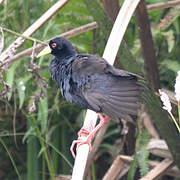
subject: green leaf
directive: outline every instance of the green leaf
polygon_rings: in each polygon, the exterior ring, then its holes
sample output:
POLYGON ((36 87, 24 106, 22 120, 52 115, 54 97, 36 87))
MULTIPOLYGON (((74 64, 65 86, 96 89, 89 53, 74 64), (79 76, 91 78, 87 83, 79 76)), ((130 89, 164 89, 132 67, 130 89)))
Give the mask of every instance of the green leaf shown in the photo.
POLYGON ((30 127, 26 132, 23 138, 22 142, 23 142, 24 144, 27 139, 30 140, 28 139, 29 137, 30 136, 35 135, 35 131, 34 127, 30 126, 30 127))
POLYGON ((130 168, 128 174, 128 178, 126 179, 130 180, 133 180, 136 172, 137 166, 137 160, 136 156, 134 156, 134 159, 131 163, 130 168))
POLYGON ((138 140, 139 144, 139 149, 137 155, 138 165, 139 163, 141 177, 142 177, 148 173, 149 169, 149 165, 148 161, 149 153, 147 149, 147 145, 149 141, 150 137, 149 136, 149 132, 148 134, 147 130, 141 130, 143 131, 139 134, 137 142, 138 140))
POLYGON ((47 133, 46 134, 46 140, 47 142, 51 141, 52 134, 55 132, 56 128, 60 127, 59 126, 59 122, 58 124, 56 124, 52 126, 49 128, 47 133))
POLYGON ((138 162, 140 167, 140 171, 141 177, 142 177, 147 174, 149 170, 149 166, 148 162, 149 152, 147 151, 146 146, 142 146, 140 151, 137 157, 138 157, 138 162))
POLYGON ((164 66, 168 69, 176 73, 178 70, 179 72, 180 67, 180 63, 177 63, 179 62, 172 60, 174 59, 164 59, 160 64, 164 66))
POLYGON ((84 120, 86 113, 86 112, 87 111, 84 110, 80 111, 80 112, 76 119, 76 122, 81 126, 84 120))
POLYGON ((180 15, 180 7, 178 6, 175 7, 170 9, 169 11, 164 18, 165 21, 167 21, 164 26, 160 29, 163 31, 167 30, 178 18, 180 15))
POLYGON ((48 101, 47 97, 43 97, 45 98, 40 98, 40 100, 38 104, 39 105, 38 108, 38 122, 42 123, 41 124, 41 131, 43 134, 46 130, 47 123, 48 117, 48 103, 47 99, 48 101))
POLYGON ((180 101, 178 101, 178 110, 179 122, 179 126, 180 124, 180 101))
POLYGON ((19 98, 19 109, 21 109, 23 105, 25 97, 25 92, 26 86, 25 85, 28 80, 33 76, 31 75, 29 75, 23 78, 21 78, 16 81, 18 94, 19 98))
POLYGON ((16 69, 20 63, 20 61, 16 61, 16 62, 12 64, 12 65, 8 70, 6 74, 6 80, 5 80, 8 85, 9 85, 10 89, 9 93, 8 94, 8 100, 10 100, 12 95, 13 90, 12 92, 14 82, 15 72, 16 69))
POLYGON ((168 52, 170 53, 172 50, 175 44, 174 34, 173 30, 170 30, 166 32, 161 32, 162 35, 165 36, 166 39, 168 44, 168 52))
POLYGON ((107 143, 103 143, 99 146, 102 148, 106 149, 106 152, 109 151, 113 152, 114 155, 116 152, 116 147, 113 145, 107 143))
POLYGON ((44 151, 45 151, 45 147, 42 147, 37 156, 39 158, 44 151))
POLYGON ((66 161, 68 165, 72 168, 73 168, 73 167, 70 161, 66 158, 64 154, 59 151, 54 145, 49 142, 47 143, 50 147, 51 146, 52 149, 61 156, 64 160, 65 161, 66 161))
POLYGON ((9 150, 8 149, 8 148, 2 139, 1 137, 0 140, 1 145, 2 144, 8 155, 14 168, 16 173, 17 173, 19 180, 22 180, 21 176, 16 165, 14 160, 9 150))
POLYGON ((32 136, 28 138, 27 147, 27 173, 26 180, 37 180, 41 179, 40 176, 41 178, 39 171, 41 170, 40 167, 40 161, 42 161, 38 159, 37 156, 40 147, 39 146, 38 138, 34 136, 32 136))
POLYGON ((25 96, 25 91, 26 87, 24 83, 24 81, 20 80, 22 81, 17 81, 17 88, 19 99, 19 109, 21 109, 23 105, 25 96))
POLYGON ((110 138, 112 137, 110 136, 116 135, 120 133, 119 129, 114 129, 110 130, 105 134, 103 139, 110 138))

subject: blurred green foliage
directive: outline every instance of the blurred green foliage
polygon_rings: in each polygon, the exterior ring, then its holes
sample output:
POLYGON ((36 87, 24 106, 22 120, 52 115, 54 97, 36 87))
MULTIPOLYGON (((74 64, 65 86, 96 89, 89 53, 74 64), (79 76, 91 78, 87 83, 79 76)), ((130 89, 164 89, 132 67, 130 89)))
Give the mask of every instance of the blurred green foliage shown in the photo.
MULTIPOLYGON (((8 149, 8 154, 5 148, 0 149, 1 164, 0 167, 0 179, 10 180, 13 179, 20 179, 17 174, 19 173, 22 179, 38 179, 46 179, 51 169, 55 175, 62 174, 71 174, 73 159, 69 151, 70 144, 77 136, 77 131, 81 128, 85 112, 73 104, 67 104, 60 94, 58 87, 51 79, 48 70, 48 66, 52 56, 50 55, 33 62, 41 67, 35 71, 32 71, 31 57, 23 58, 13 63, 7 72, 3 72, 3 79, 9 86, 7 100, 0 96, 0 130, 1 146, 8 149), (17 172, 12 165, 11 157, 13 160, 13 165, 16 164, 17 172), (14 131, 18 134, 13 136, 14 131)), ((157 10, 149 12, 149 17, 152 29, 152 32, 157 55, 162 87, 173 90, 176 73, 180 68, 180 21, 178 8, 171 8, 163 10, 157 10), (164 24, 160 21, 164 18, 164 24), (166 17, 173 17, 169 19, 166 17)), ((19 0, 5 0, 0 7, 0 26, 22 33, 46 11, 50 7, 57 1, 53 0, 33 0, 29 1, 19 0)), ((88 23, 94 21, 93 17, 82 0, 71 0, 32 36, 43 41, 59 35, 64 32, 88 23)), ((112 162, 112 157, 118 154, 122 142, 120 131, 116 123, 112 123, 110 127, 98 152, 99 161, 93 164, 92 172, 94 177, 94 169, 103 168, 102 172, 96 174, 96 179, 101 178, 112 162)), ((139 64, 143 64, 140 45, 136 23, 134 18, 132 18, 125 36, 128 47, 130 51, 139 64)), ((84 53, 89 53, 94 52, 94 46, 96 40, 94 36, 95 30, 81 34, 70 39, 79 52, 84 53)), ((135 168, 137 161, 143 167, 141 173, 143 175, 147 172, 146 161, 148 156, 144 148, 147 142, 143 142, 139 137, 140 144, 141 160, 137 155, 133 165, 135 168)), ((7 32, 4 32, 4 49, 6 49, 17 37, 7 32)), ((19 50, 19 51, 33 46, 33 42, 27 40, 19 50)), ((164 0, 146 0, 147 4, 160 2, 164 2, 164 0)), ((104 51, 102 46, 95 52, 100 54, 104 51)), ((147 137, 147 133, 143 132, 141 137, 147 137)), ((0 84, 0 92, 3 92, 3 86, 0 84)), ((120 0, 121 5, 124 0, 120 0)), ((133 176, 130 173, 129 177, 133 176)))

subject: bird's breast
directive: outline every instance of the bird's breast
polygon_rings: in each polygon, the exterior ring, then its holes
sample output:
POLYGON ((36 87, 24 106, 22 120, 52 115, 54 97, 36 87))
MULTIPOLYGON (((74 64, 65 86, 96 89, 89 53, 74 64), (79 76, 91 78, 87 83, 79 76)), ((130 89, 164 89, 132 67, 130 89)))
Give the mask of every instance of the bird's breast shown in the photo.
POLYGON ((66 64, 57 62, 57 60, 55 59, 53 60, 52 61, 50 65, 49 70, 49 71, 51 75, 52 79, 56 81, 61 90, 62 97, 63 96, 64 96, 68 102, 72 102, 72 97, 70 91, 71 87, 70 83, 71 79, 71 66, 70 64, 66 64))

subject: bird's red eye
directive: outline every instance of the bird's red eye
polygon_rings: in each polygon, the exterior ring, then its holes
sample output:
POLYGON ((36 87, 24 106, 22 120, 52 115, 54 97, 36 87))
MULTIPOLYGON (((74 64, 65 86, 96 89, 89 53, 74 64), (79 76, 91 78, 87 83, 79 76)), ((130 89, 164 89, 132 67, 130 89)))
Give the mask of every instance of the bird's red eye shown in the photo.
POLYGON ((53 47, 51 48, 54 48, 58 45, 55 43, 54 42, 51 46, 53 47))

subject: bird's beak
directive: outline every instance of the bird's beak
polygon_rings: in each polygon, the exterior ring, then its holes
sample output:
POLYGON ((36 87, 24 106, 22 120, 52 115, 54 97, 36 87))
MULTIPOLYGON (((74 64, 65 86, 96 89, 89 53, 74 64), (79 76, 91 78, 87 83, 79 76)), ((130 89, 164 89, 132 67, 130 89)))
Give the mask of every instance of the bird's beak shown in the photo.
POLYGON ((39 58, 40 57, 51 53, 51 50, 49 46, 46 47, 35 57, 39 58))

